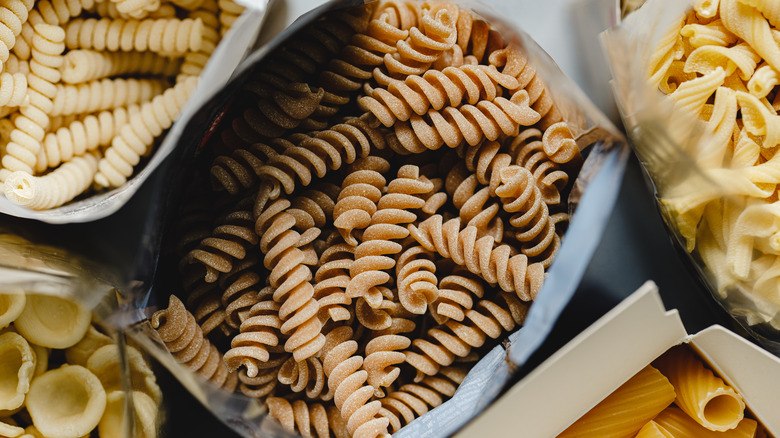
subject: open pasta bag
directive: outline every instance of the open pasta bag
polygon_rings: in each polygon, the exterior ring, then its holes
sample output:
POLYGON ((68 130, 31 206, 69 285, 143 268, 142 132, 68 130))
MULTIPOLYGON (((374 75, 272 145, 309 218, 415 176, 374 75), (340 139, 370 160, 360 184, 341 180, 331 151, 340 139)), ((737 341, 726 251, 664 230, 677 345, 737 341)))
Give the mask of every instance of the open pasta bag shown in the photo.
POLYGON ((236 76, 200 112, 215 115, 188 125, 175 165, 167 175, 171 196, 156 278, 149 295, 137 300, 144 317, 129 329, 134 339, 165 365, 200 402, 241 435, 312 434, 356 435, 368 431, 406 436, 448 436, 491 402, 544 339, 575 290, 604 229, 619 188, 628 151, 623 137, 560 70, 545 52, 509 19, 517 10, 494 11, 480 2, 328 2, 313 10, 305 1, 271 9, 257 49, 241 65, 236 76))
POLYGON ((104 267, 63 248, 26 239, 18 232, 3 228, 0 238, 0 318, 3 327, 0 331, 0 379, 3 383, 0 430, 4 436, 14 437, 23 435, 76 438, 86 436, 115 437, 159 437, 163 421, 162 394, 147 356, 136 346, 128 344, 116 318, 125 300, 117 292, 114 273, 104 267))
POLYGON ((0 57, 4 95, 0 103, 0 213, 57 224, 89 222, 110 216, 125 206, 173 151, 187 121, 195 117, 195 110, 221 86, 229 81, 240 61, 252 47, 265 15, 267 1, 204 0, 163 2, 143 0, 139 2, 86 3, 62 7, 49 1, 35 2, 23 16, 13 16, 18 28, 6 28, 5 44, 12 54, 0 57))
POLYGON ((684 259, 692 265, 717 301, 764 346, 777 354, 780 304, 775 272, 777 227, 774 212, 777 202, 775 177, 777 113, 773 104, 777 90, 774 85, 773 34, 776 22, 769 11, 767 2, 728 2, 683 2, 649 1, 618 26, 605 32, 604 39, 613 72, 615 96, 634 149, 648 175, 662 215, 674 242, 687 254, 684 259))
POLYGON ((656 284, 648 282, 556 352, 512 387, 484 413, 454 436, 462 438, 487 434, 505 435, 521 425, 530 436, 584 437, 653 436, 741 436, 748 437, 777 436, 779 424, 774 401, 780 360, 755 344, 717 324, 694 334, 687 334, 676 309, 665 311, 656 284), (557 414, 546 421, 537 421, 542 414, 554 410, 557 414), (512 422, 499 420, 511 414, 512 422))

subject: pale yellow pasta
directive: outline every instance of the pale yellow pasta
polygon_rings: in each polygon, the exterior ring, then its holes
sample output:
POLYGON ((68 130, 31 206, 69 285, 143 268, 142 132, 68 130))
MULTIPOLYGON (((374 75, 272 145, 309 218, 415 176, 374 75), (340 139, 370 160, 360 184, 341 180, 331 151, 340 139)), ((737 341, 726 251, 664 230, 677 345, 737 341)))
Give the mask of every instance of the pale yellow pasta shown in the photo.
POLYGON ((3 3, 0 9, 0 72, 3 71, 2 66, 9 59, 10 51, 14 46, 17 38, 21 31, 23 23, 27 21, 29 12, 35 4, 35 0, 10 0, 3 3))
POLYGON ((727 431, 717 432, 704 428, 679 408, 675 407, 669 407, 656 416, 653 421, 666 430, 676 438, 751 438, 755 437, 757 426, 756 420, 746 418, 740 421, 736 427, 727 431))
POLYGON ((742 119, 745 127, 751 134, 764 137, 762 146, 766 148, 770 148, 780 144, 780 117, 774 111, 770 111, 759 99, 752 95, 741 91, 737 91, 736 95, 738 103, 741 109, 742 119))
POLYGON ((689 43, 695 48, 711 45, 725 47, 731 46, 738 38, 727 30, 720 19, 716 19, 709 23, 705 24, 694 23, 685 25, 680 31, 680 35, 687 38, 689 43))
POLYGON ((153 144, 156 137, 160 136, 164 130, 168 129, 178 117, 181 110, 198 83, 197 77, 188 77, 154 98, 151 102, 145 102, 141 107, 140 113, 132 115, 129 121, 120 129, 98 165, 98 171, 94 178, 96 184, 100 187, 117 187, 125 183, 132 174, 134 167, 153 144))
POLYGON ((48 174, 40 176, 34 176, 22 171, 17 171, 8 175, 5 182, 5 195, 8 200, 16 204, 35 210, 49 209, 60 206, 72 200, 90 187, 97 170, 98 156, 92 153, 87 153, 81 156, 75 157, 70 161, 61 165, 48 174))
MULTIPOLYGON (((119 390, 107 393, 107 402, 105 411, 98 425, 98 433, 101 438, 109 438, 122 436, 123 432, 128 425, 125 424, 129 417, 125 413, 125 405, 127 396, 124 391, 119 390)), ((157 425, 158 403, 143 392, 132 391, 132 405, 135 436, 139 438, 155 438, 157 435, 157 425)))
POLYGON ((769 65, 762 65, 757 69, 749 80, 747 86, 750 93, 758 98, 762 98, 767 96, 771 92, 774 87, 780 83, 780 73, 769 65))
POLYGON ((756 9, 737 0, 720 0, 719 12, 722 22, 727 29, 745 41, 769 64, 776 69, 780 71, 780 49, 774 39, 768 22, 756 9))
POLYGON ((749 80, 753 75, 760 58, 752 49, 749 45, 743 43, 730 47, 724 47, 708 45, 697 48, 689 54, 685 62, 685 71, 691 73, 695 72, 704 75, 709 74, 719 67, 725 67, 726 76, 733 74, 736 70, 742 80, 749 80))
POLYGON ((87 49, 115 51, 149 51, 166 54, 183 54, 188 51, 198 51, 202 41, 203 22, 198 19, 145 19, 140 21, 117 19, 79 19, 70 20, 66 27, 66 37, 65 41, 68 49, 87 49))
POLYGON ((165 76, 169 77, 174 76, 179 69, 180 64, 177 60, 162 56, 154 52, 147 51, 143 52, 110 52, 80 49, 70 51, 64 55, 64 62, 62 68, 62 81, 69 84, 81 83, 116 75, 137 74, 165 76))
POLYGON ((562 438, 570 437, 587 438, 629 437, 638 432, 645 424, 671 404, 675 396, 674 389, 666 377, 653 367, 648 365, 613 392, 574 423, 557 437, 562 438))
POLYGON ((698 153, 700 165, 705 168, 722 167, 724 159, 728 152, 734 130, 737 124, 737 113, 738 109, 736 96, 733 90, 725 87, 720 87, 716 90, 713 109, 706 126, 706 130, 711 136, 698 153))
POLYGON ((117 10, 121 13, 134 18, 142 18, 147 15, 148 12, 157 10, 160 6, 160 0, 110 0, 116 4, 117 10))
POLYGON ((651 420, 640 429, 635 438, 676 438, 672 434, 657 423, 651 420))
POLYGON ((15 438, 21 436, 25 433, 24 429, 13 424, 9 424, 6 419, 0 419, 0 436, 11 438, 15 438))
POLYGON ((671 94, 683 83, 692 80, 698 76, 694 73, 685 72, 685 62, 680 60, 674 60, 667 70, 659 85, 659 89, 666 94, 671 94))
POLYGON ((66 364, 59 368, 49 371, 33 380, 26 401, 27 409, 32 419, 34 426, 45 436, 54 436, 62 438, 78 438, 90 433, 98 424, 105 410, 106 404, 106 394, 99 380, 84 367, 66 364))
POLYGON ((32 294, 27 296, 24 311, 13 323, 17 331, 29 341, 38 345, 51 348, 67 348, 77 343, 87 331, 91 323, 92 314, 89 309, 74 301, 56 296, 32 294))
POLYGON ((26 300, 26 296, 23 289, 18 288, 4 288, 0 293, 0 329, 3 329, 13 322, 22 312, 24 308, 26 300))
POLYGON ((669 380, 674 387, 676 395, 675 403, 687 414, 706 429, 721 432, 736 428, 744 416, 745 404, 741 396, 732 388, 710 370, 687 348, 683 346, 678 346, 668 351, 653 363, 669 380))
POLYGON ((724 82, 726 78, 726 73, 722 67, 718 66, 712 72, 681 84, 677 88, 669 97, 674 102, 676 106, 694 115, 699 115, 708 99, 724 82))
POLYGON ((749 275, 752 261, 755 241, 766 240, 765 251, 776 254, 780 253, 780 235, 778 231, 780 227, 780 206, 775 203, 769 203, 759 200, 747 206, 739 216, 734 228, 730 234, 727 246, 727 258, 730 269, 737 278, 746 279, 749 275))
POLYGON ((30 388, 30 383, 33 377, 36 366, 34 353, 26 339, 14 332, 7 332, 0 335, 0 379, 3 383, 0 387, 0 410, 11 410, 21 407, 30 388))
POLYGON ((772 25, 776 27, 780 26, 780 4, 773 0, 737 0, 740 2, 755 8, 763 14, 772 25))
POLYGON ((0 74, 0 106, 10 107, 15 106, 19 106, 23 104, 27 93, 28 84, 26 75, 22 73, 10 73, 7 72, 0 74))
POLYGON ((69 85, 57 84, 56 89, 56 95, 53 100, 53 106, 49 115, 54 116, 92 113, 147 102, 167 88, 167 81, 160 79, 138 79, 130 78, 126 79, 120 78, 112 79, 106 78, 76 85, 69 85))
POLYGON ((682 46, 679 42, 679 34, 684 22, 682 19, 670 28, 668 32, 663 35, 654 49, 649 55, 648 70, 648 81, 653 86, 658 86, 673 61, 678 60, 683 56, 683 51, 682 46))
POLYGON ((694 9, 699 17, 706 18, 712 18, 717 14, 719 5, 719 0, 695 0, 694 9))

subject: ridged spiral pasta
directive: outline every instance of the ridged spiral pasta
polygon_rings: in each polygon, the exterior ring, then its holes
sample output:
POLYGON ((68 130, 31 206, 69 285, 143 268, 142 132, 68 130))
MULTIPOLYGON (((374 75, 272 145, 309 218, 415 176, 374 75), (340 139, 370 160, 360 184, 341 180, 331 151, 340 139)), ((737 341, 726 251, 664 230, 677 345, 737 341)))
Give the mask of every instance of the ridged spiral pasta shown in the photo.
POLYGON ((153 313, 151 320, 151 324, 176 360, 217 385, 229 391, 233 391, 237 383, 237 374, 229 372, 222 359, 222 355, 210 341, 204 337, 193 316, 175 295, 171 295, 168 307, 153 313))
POLYGON ((503 39, 497 31, 490 28, 490 26, 486 21, 479 18, 475 18, 469 10, 461 9, 458 14, 457 27, 457 44, 463 53, 467 53, 474 57, 477 62, 483 62, 488 59, 496 50, 503 48, 503 39))
POLYGON ((237 149, 228 155, 220 155, 215 158, 210 170, 213 186, 218 190, 224 190, 233 195, 255 188, 259 184, 260 170, 271 158, 283 153, 286 148, 295 146, 288 139, 276 138, 264 143, 255 143, 249 146, 237 149))
POLYGON ((330 244, 322 253, 319 258, 319 265, 314 276, 314 296, 320 306, 319 314, 321 320, 344 321, 350 319, 351 313, 348 307, 352 300, 346 296, 346 289, 350 280, 349 269, 354 260, 354 247, 344 242, 338 234, 338 238, 330 239, 330 244))
POLYGON ((391 433, 395 433, 411 421, 443 403, 445 399, 453 396, 459 385, 465 378, 467 371, 462 367, 458 366, 442 367, 436 376, 426 376, 418 383, 404 385, 381 400, 382 407, 380 415, 388 419, 391 433))
POLYGON ((234 330, 239 330, 240 325, 249 312, 251 307, 271 292, 269 287, 264 287, 262 276, 261 262, 254 250, 243 259, 235 263, 232 270, 228 273, 220 276, 218 281, 221 292, 221 303, 225 313, 225 323, 234 330))
POLYGON ((244 7, 232 0, 218 0, 220 28, 220 34, 224 36, 244 10, 244 7))
POLYGON ((5 107, 15 107, 23 104, 27 93, 28 84, 26 75, 22 73, 13 73, 5 72, 0 75, 0 106, 5 107))
POLYGON ((353 162, 356 158, 368 156, 372 148, 383 149, 385 145, 383 134, 377 127, 378 122, 373 121, 366 115, 333 126, 329 129, 312 135, 301 135, 293 147, 288 148, 280 155, 273 157, 260 170, 260 177, 269 182, 271 193, 279 193, 283 187, 285 193, 292 193, 295 189, 297 180, 307 186, 312 180, 313 176, 322 177, 327 173, 328 169, 335 170, 346 164, 353 162))
POLYGON ((438 298, 432 305, 432 315, 438 324, 444 324, 449 318, 458 321, 463 321, 465 317, 465 312, 473 307, 473 303, 474 297, 479 298, 483 298, 485 291, 485 283, 479 276, 469 271, 464 266, 455 265, 451 274, 440 279, 438 284, 439 294, 438 298))
POLYGON ((135 74, 147 75, 172 76, 180 69, 180 62, 170 59, 153 52, 110 52, 79 49, 81 50, 71 50, 64 55, 64 63, 62 67, 62 81, 69 84, 76 84, 118 75, 135 74))
MULTIPOLYGON (((489 234, 499 241, 503 238, 504 228, 504 222, 502 217, 498 215, 500 209, 492 185, 488 186, 481 187, 477 173, 471 173, 464 162, 460 161, 453 167, 447 175, 447 183, 445 188, 454 205, 458 209, 462 226, 472 225, 480 229, 483 234, 489 234)), ((503 167, 508 160, 494 160, 498 167, 503 167)))
POLYGON ((85 153, 110 144, 114 136, 129 119, 129 114, 137 113, 141 109, 137 106, 131 106, 126 109, 121 107, 111 111, 102 111, 97 114, 90 114, 54 131, 47 133, 43 140, 41 154, 37 160, 36 171, 41 172, 59 165, 85 153))
POLYGON ((346 426, 338 409, 334 406, 327 407, 320 403, 312 403, 302 400, 296 400, 291 402, 284 398, 278 397, 269 397, 266 401, 269 413, 274 418, 289 432, 299 434, 305 438, 315 437, 320 438, 330 438, 332 434, 336 438, 346 438, 350 436, 346 430, 346 426))
POLYGON ((551 216, 538 187, 535 179, 529 170, 521 166, 513 165, 500 170, 501 185, 496 189, 496 193, 501 199, 505 211, 513 214, 509 220, 511 227, 510 232, 517 241, 521 243, 520 251, 533 260, 539 260, 545 268, 549 267, 560 244, 560 238, 556 230, 556 225, 561 218, 560 214, 551 216))
POLYGON ((58 116, 98 112, 146 102, 164 91, 167 87, 167 81, 160 79, 106 78, 76 85, 69 85, 57 84, 51 112, 51 116, 58 116))
POLYGON ((404 352, 406 356, 406 362, 417 370, 415 381, 420 381, 426 376, 435 376, 441 368, 449 366, 454 362, 456 357, 464 358, 469 356, 473 349, 483 346, 488 338, 496 339, 504 333, 512 330, 516 325, 521 324, 525 316, 524 305, 520 303, 514 294, 502 294, 495 301, 490 299, 481 299, 473 308, 466 311, 462 322, 451 319, 441 325, 428 329, 426 337, 415 339, 412 343, 412 348, 404 352))
MULTIPOLYGON (((10 0, 5 2, 0 8, 0 66, 4 65, 9 58, 11 50, 16 43, 16 39, 22 31, 23 24, 27 21, 29 13, 33 8, 35 4, 35 0, 10 0)), ((0 73, 4 70, 0 67, 0 73)))
POLYGON ((296 221, 295 216, 286 211, 291 206, 290 202, 283 198, 279 198, 266 207, 257 218, 254 229, 261 237, 260 243, 261 251, 265 254, 264 265, 270 271, 269 282, 274 289, 273 300, 281 305, 278 315, 284 322, 281 328, 282 334, 291 334, 285 343, 285 351, 292 352, 295 360, 299 361, 318 354, 325 340, 321 332, 322 323, 317 317, 320 305, 314 297, 314 289, 311 283, 312 275, 310 266, 317 263, 316 252, 313 259, 298 247, 303 236, 295 229, 296 221))
POLYGON ((358 101, 360 108, 373 114, 387 127, 391 127, 397 120, 404 121, 409 120, 413 114, 424 116, 429 109, 440 110, 447 106, 457 107, 463 103, 474 105, 481 100, 492 101, 506 92, 503 90, 512 90, 518 88, 518 82, 514 77, 500 73, 494 66, 478 65, 463 65, 458 67, 447 67, 442 70, 428 70, 421 75, 409 75, 402 81, 393 81, 385 88, 375 88, 370 96, 361 97, 358 101))
POLYGON ((280 367, 277 374, 277 380, 295 393, 304 393, 308 399, 318 399, 324 401, 331 400, 333 395, 328 389, 322 363, 317 357, 310 357, 301 361, 297 361, 290 356, 280 367))
POLYGON ((160 5, 160 0, 111 0, 116 6, 118 12, 122 13, 134 18, 141 18, 147 15, 147 13, 158 9, 160 5))
POLYGON ((231 341, 231 348, 225 353, 224 361, 232 371, 244 366, 247 376, 252 378, 257 377, 261 370, 262 364, 268 362, 271 357, 270 348, 279 345, 282 338, 280 331, 282 323, 278 313, 280 305, 271 298, 272 290, 268 289, 269 293, 250 308, 239 328, 239 332, 231 341))
POLYGON ((428 311, 428 307, 439 298, 438 283, 434 253, 424 248, 411 238, 407 237, 402 245, 403 249, 398 255, 395 268, 396 274, 396 283, 398 299, 402 306, 412 314, 422 315, 428 311))
MULTIPOLYGON (((279 383, 277 377, 278 369, 281 364, 261 369, 257 376, 253 377, 248 376, 245 369, 238 370, 238 391, 247 396, 253 398, 264 398, 274 393, 279 383)), ((273 362, 267 362, 262 365, 267 366, 273 362)))
POLYGON ((390 163, 382 157, 368 156, 364 158, 359 158, 348 167, 348 175, 344 178, 333 213, 333 224, 339 232, 346 243, 352 246, 357 246, 358 242, 353 233, 364 229, 370 225, 372 215, 376 212, 378 203, 386 184, 386 180, 383 174, 387 173, 390 169, 390 163))
POLYGON ((254 229, 254 218, 251 211, 239 210, 229 214, 215 227, 210 236, 202 240, 200 244, 188 254, 189 263, 200 263, 205 269, 205 279, 208 283, 217 281, 221 273, 229 273, 233 268, 233 263, 246 257, 248 250, 258 243, 259 238, 254 229))
POLYGON ((456 43, 457 37, 456 23, 457 17, 457 8, 449 9, 443 6, 441 9, 435 10, 423 8, 423 13, 418 25, 409 29, 409 38, 396 41, 396 53, 389 53, 384 56, 382 69, 374 69, 373 76, 380 86, 387 85, 394 79, 401 80, 410 75, 422 75, 438 59, 442 52, 449 50, 456 43))
POLYGON ((94 154, 88 153, 64 164, 51 172, 41 176, 33 176, 23 171, 12 172, 5 179, 5 195, 7 199, 16 204, 35 210, 51 209, 62 205, 72 200, 85 191, 91 185, 91 181, 97 169, 97 163, 98 157, 94 154))
POLYGON ((133 172, 133 168, 152 145, 155 139, 173 124, 198 82, 197 77, 189 77, 166 90, 163 94, 154 97, 151 102, 146 102, 141 105, 141 113, 130 118, 128 123, 121 128, 119 134, 115 136, 110 146, 105 152, 105 157, 99 162, 99 171, 95 177, 95 183, 100 187, 117 187, 125 183, 133 172))
POLYGON ((495 245, 495 240, 489 235, 480 236, 479 230, 473 226, 461 227, 459 219, 451 219, 445 222, 441 215, 434 215, 417 225, 409 225, 410 234, 424 247, 454 261, 458 265, 466 266, 471 272, 479 275, 490 284, 497 285, 504 291, 516 293, 518 297, 525 301, 532 300, 538 292, 544 279, 544 266, 540 263, 531 263, 526 255, 522 254, 507 244, 495 245))
POLYGON ((87 49, 114 51, 150 51, 167 55, 176 54, 183 54, 188 51, 198 51, 202 42, 203 30, 203 23, 198 19, 161 18, 157 19, 150 18, 141 20, 78 18, 68 22, 66 28, 66 43, 68 50, 87 49))
POLYGON ((268 90, 257 90, 251 81, 244 86, 245 91, 252 92, 257 96, 256 105, 251 106, 244 111, 241 118, 237 122, 242 125, 237 128, 236 132, 246 142, 251 144, 260 141, 266 141, 270 138, 282 136, 289 131, 298 127, 320 108, 320 102, 324 95, 324 90, 320 88, 312 89, 308 84, 300 82, 291 83, 282 89, 268 90))
POLYGON ((55 83, 59 81, 60 75, 59 69, 62 63, 62 52, 64 48, 64 33, 61 27, 43 24, 35 25, 35 34, 32 39, 32 58, 30 62, 32 72, 27 79, 29 104, 23 105, 20 109, 20 115, 14 119, 15 130, 10 135, 11 140, 5 147, 6 152, 2 159, 4 170, 0 175, 0 180, 4 181, 7 176, 7 171, 22 171, 29 174, 33 174, 45 132, 49 128, 52 100, 56 92, 55 83))
POLYGON ((221 299, 222 294, 216 282, 206 282, 204 272, 205 268, 201 265, 193 265, 186 262, 180 269, 182 277, 182 281, 187 309, 191 309, 196 322, 200 327, 205 336, 219 327, 224 334, 228 332, 225 322, 226 315, 221 299))
POLYGON ((401 350, 405 350, 411 345, 411 341, 407 336, 395 334, 387 334, 375 337, 366 343, 365 350, 365 358, 363 362, 363 368, 367 373, 367 380, 368 384, 375 388, 375 393, 380 397, 384 395, 382 388, 390 387, 400 375, 401 369, 393 365, 402 364, 405 360, 405 354, 401 350))
POLYGON ((473 146, 484 139, 495 140, 502 135, 513 136, 518 134, 520 126, 530 126, 539 121, 539 114, 529 107, 529 96, 525 90, 519 90, 509 99, 498 97, 493 101, 481 101, 475 105, 466 104, 459 107, 447 107, 439 111, 429 110, 425 117, 414 115, 407 122, 398 122, 394 125, 395 139, 388 139, 389 146, 399 154, 420 153, 427 149, 436 150, 445 145, 454 148, 465 142, 473 146))
POLYGON ((199 19, 203 23, 201 44, 199 50, 195 51, 188 51, 185 55, 180 68, 180 73, 186 75, 196 76, 200 74, 214 51, 220 39, 219 31, 218 6, 216 0, 196 0, 188 3, 188 7, 197 4, 199 5, 191 9, 190 18, 199 19))
POLYGON ((402 245, 394 240, 404 240, 409 234, 405 225, 416 221, 416 215, 413 210, 421 208, 426 202, 418 196, 429 192, 432 188, 432 184, 426 177, 419 175, 419 167, 412 165, 405 165, 398 170, 397 177, 389 182, 386 193, 379 199, 377 211, 371 216, 371 223, 365 230, 360 243, 355 250, 355 261, 350 268, 351 280, 346 291, 348 297, 365 299, 374 309, 382 303, 382 295, 380 287, 390 281, 390 276, 386 271, 394 268, 396 263, 393 256, 401 252, 402 245))
POLYGON ((329 390, 334 394, 334 402, 346 424, 348 432, 354 437, 359 436, 378 436, 385 433, 389 424, 389 420, 378 416, 382 403, 378 400, 370 401, 376 389, 367 384, 368 372, 361 368, 364 361, 362 356, 356 354, 358 350, 358 343, 352 339, 352 330, 348 327, 341 327, 340 337, 343 341, 338 343, 323 354, 323 361, 324 371, 328 379, 329 390))

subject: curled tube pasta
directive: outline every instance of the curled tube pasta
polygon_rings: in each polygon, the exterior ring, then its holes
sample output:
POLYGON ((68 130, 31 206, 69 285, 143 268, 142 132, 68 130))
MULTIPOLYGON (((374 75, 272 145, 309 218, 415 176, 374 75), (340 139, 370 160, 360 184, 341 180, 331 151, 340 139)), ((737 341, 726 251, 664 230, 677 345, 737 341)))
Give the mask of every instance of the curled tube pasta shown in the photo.
POLYGON ((188 51, 198 51, 202 42, 203 23, 199 20, 170 18, 136 20, 80 18, 69 21, 66 27, 66 37, 65 41, 68 49, 87 49, 115 51, 150 51, 163 54, 183 54, 188 51))
POLYGON ((152 100, 142 104, 140 113, 131 115, 129 122, 123 126, 98 164, 98 171, 94 179, 95 183, 101 187, 117 187, 125 183, 132 174, 134 166, 140 161, 140 157, 153 145, 154 139, 171 126, 195 88, 198 81, 196 77, 188 77, 152 100))
POLYGON ((45 436, 53 436, 65 438, 78 438, 88 434, 98 425, 106 407, 106 394, 98 378, 85 368, 78 365, 63 365, 62 367, 49 371, 33 380, 26 401, 27 409, 32 419, 34 426, 45 436))
POLYGON ((37 210, 49 209, 60 206, 72 200, 89 188, 97 171, 98 157, 92 153, 88 153, 82 156, 76 157, 47 174, 42 176, 33 176, 28 173, 21 171, 14 172, 7 176, 5 183, 5 195, 8 200, 18 205, 37 210))
POLYGON ((0 106, 6 106, 10 107, 22 105, 26 96, 28 84, 26 75, 21 73, 12 73, 6 72, 1 74, 0 75, 0 106))
POLYGON ((118 78, 114 79, 106 78, 76 85, 66 85, 58 84, 51 111, 51 116, 65 116, 75 114, 91 113, 123 107, 148 101, 163 91, 167 85, 166 81, 158 79, 136 79, 130 78, 126 79, 118 78))
POLYGON ((29 13, 32 9, 36 2, 33 0, 11 0, 4 3, 0 10, 0 14, 3 18, 0 22, 0 67, 9 59, 10 51, 14 46, 19 35, 22 29, 23 24, 27 21, 29 13))

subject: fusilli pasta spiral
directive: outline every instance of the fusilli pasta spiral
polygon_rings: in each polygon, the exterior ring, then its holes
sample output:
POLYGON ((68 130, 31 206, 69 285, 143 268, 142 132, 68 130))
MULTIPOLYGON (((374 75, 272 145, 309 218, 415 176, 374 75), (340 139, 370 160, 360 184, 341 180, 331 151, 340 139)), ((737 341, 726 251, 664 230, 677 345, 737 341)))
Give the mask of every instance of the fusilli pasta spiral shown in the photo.
POLYGON ((352 246, 357 246, 358 242, 352 232, 364 229, 370 225, 372 215, 377 211, 377 204, 382 196, 382 192, 385 188, 386 180, 383 174, 389 172, 390 164, 383 157, 369 156, 357 160, 348 167, 349 174, 344 178, 333 213, 333 224, 339 231, 345 242, 352 246))
POLYGON ((272 158, 282 153, 286 148, 295 146, 289 141, 278 137, 265 143, 255 143, 245 148, 236 149, 229 155, 220 155, 214 159, 211 169, 212 182, 215 188, 226 191, 232 195, 254 188, 259 184, 260 168, 272 158))
POLYGON ((282 338, 280 331, 282 324, 279 314, 280 304, 269 298, 273 291, 269 290, 269 296, 262 298, 250 308, 239 328, 239 334, 233 337, 230 349, 226 352, 224 359, 229 368, 235 370, 242 365, 246 370, 246 375, 251 378, 257 377, 263 363, 268 362, 270 358, 269 347, 277 346, 282 338))
POLYGON ((382 388, 390 387, 400 374, 401 369, 392 365, 400 364, 405 361, 405 356, 403 352, 398 350, 406 350, 411 344, 411 340, 406 336, 394 334, 388 334, 375 337, 366 343, 365 352, 366 357, 363 362, 363 368, 367 373, 367 381, 375 390, 379 397, 384 395, 382 388))
POLYGON ((464 267, 455 265, 451 274, 444 277, 439 280, 439 297, 432 305, 432 314, 438 324, 444 324, 449 318, 458 321, 463 321, 465 317, 465 312, 473 307, 473 297, 483 298, 485 291, 485 287, 484 280, 464 267))
POLYGON ((396 281, 399 301, 404 308, 413 314, 425 314, 432 303, 438 299, 439 293, 437 285, 436 266, 433 252, 426 249, 409 237, 403 243, 403 250, 398 254, 396 265, 396 281))
POLYGON ((243 259, 234 264, 233 268, 229 273, 220 276, 219 285, 222 292, 221 301, 225 311, 227 325, 234 329, 238 329, 251 307, 271 292, 269 287, 263 288, 259 257, 253 252, 243 259))
POLYGON ((154 97, 151 102, 142 103, 140 114, 131 117, 128 123, 121 128, 119 133, 112 141, 111 145, 105 152, 105 157, 99 162, 99 171, 95 177, 96 184, 101 187, 117 187, 124 184, 133 171, 133 167, 153 144, 155 138, 171 126, 174 120, 178 118, 180 112, 198 83, 197 77, 189 77, 166 90, 163 94, 154 97))
POLYGON ((292 433, 297 433, 306 438, 310 437, 327 438, 331 437, 331 433, 337 438, 347 438, 351 435, 346 432, 346 427, 337 408, 333 405, 327 408, 320 403, 308 403, 302 400, 297 400, 292 402, 280 397, 269 397, 266 401, 270 415, 280 422, 285 429, 292 433))
POLYGON ((237 384, 237 374, 229 372, 222 359, 221 353, 203 335, 192 314, 188 312, 183 303, 175 296, 171 295, 168 307, 154 313, 151 319, 152 326, 156 331, 176 360, 217 385, 229 391, 233 391, 237 384))
POLYGON ((332 400, 333 394, 328 390, 322 364, 317 357, 310 357, 301 361, 295 361, 291 356, 283 364, 278 371, 277 378, 280 383, 289 387, 292 392, 297 393, 303 392, 308 399, 319 399, 325 401, 332 400))
POLYGON ((352 300, 346 296, 346 289, 350 280, 349 269, 354 260, 354 247, 345 243, 340 238, 331 240, 330 245, 320 254, 319 264, 314 277, 314 296, 320 306, 320 319, 324 321, 330 320, 335 321, 345 321, 351 318, 350 310, 346 307, 350 305, 352 300))
POLYGON ((200 244, 188 254, 189 263, 198 263, 204 266, 206 274, 204 278, 208 282, 216 282, 220 274, 232 271, 234 261, 244 259, 249 249, 260 241, 254 229, 254 220, 252 211, 240 210, 231 213, 215 228, 210 236, 202 240, 200 244))
POLYGON ((459 219, 452 219, 444 222, 442 215, 433 215, 418 225, 409 225, 410 234, 426 249, 437 252, 443 257, 452 259, 456 263, 467 267, 471 272, 479 275, 490 284, 497 284, 504 291, 516 293, 518 297, 526 301, 533 299, 538 292, 544 279, 544 267, 539 263, 529 263, 528 257, 519 253, 507 244, 495 246, 495 241, 490 235, 480 236, 478 228, 471 226, 461 228, 459 219))
POLYGON ((475 105, 463 105, 459 107, 447 107, 439 111, 429 110, 426 117, 414 115, 406 122, 397 122, 394 126, 396 140, 387 142, 396 153, 421 153, 427 149, 436 150, 444 145, 453 148, 465 142, 473 146, 477 144, 483 139, 496 140, 500 135, 517 136, 520 126, 529 126, 539 121, 539 114, 529 107, 529 96, 525 90, 519 90, 509 100, 499 96, 493 101, 481 101, 475 105))

